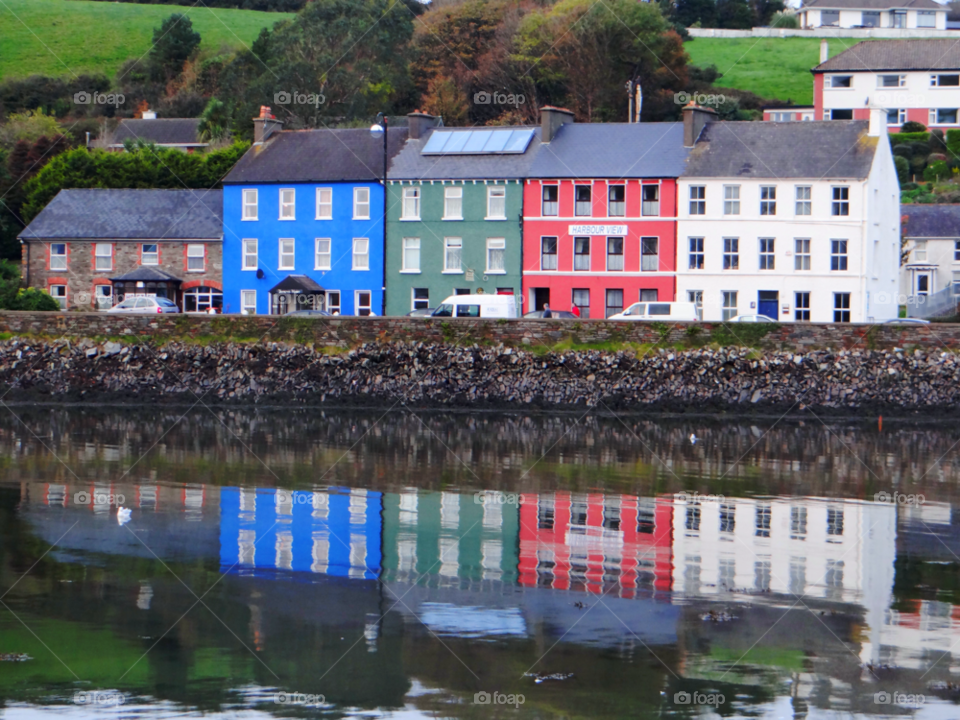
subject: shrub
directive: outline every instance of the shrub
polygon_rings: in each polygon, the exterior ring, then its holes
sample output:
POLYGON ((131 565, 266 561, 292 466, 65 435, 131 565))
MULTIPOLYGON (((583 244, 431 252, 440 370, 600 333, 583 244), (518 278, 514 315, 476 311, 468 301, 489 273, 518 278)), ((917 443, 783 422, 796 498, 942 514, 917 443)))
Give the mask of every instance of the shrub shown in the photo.
POLYGON ((909 181, 910 177, 910 167, 909 162, 905 157, 897 156, 894 159, 897 173, 898 179, 902 189, 909 181))
POLYGON ((915 121, 908 121, 903 124, 901 131, 903 133, 917 133, 924 132, 927 130, 926 126, 919 122, 915 121))
POLYGON ((888 136, 892 145, 903 143, 918 142, 916 141, 929 143, 929 133, 923 132, 917 132, 913 133, 893 133, 888 136))
POLYGON ((794 29, 799 29, 799 23, 796 15, 795 14, 783 11, 779 11, 773 15, 770 26, 775 28, 794 29))
POLYGON ((37 288, 28 288, 24 289, 20 289, 8 309, 13 310, 36 311, 59 311, 61 308, 57 300, 44 291, 37 288))
POLYGON ((934 129, 930 131, 930 135, 928 141, 931 151, 941 153, 946 150, 946 144, 944 138, 944 132, 940 129, 934 129))
POLYGON ((927 159, 930 164, 941 161, 946 162, 947 160, 947 155, 940 153, 931 153, 927 159))
POLYGON ((919 196, 916 200, 917 203, 922 204, 936 204, 936 196, 928 193, 919 196))

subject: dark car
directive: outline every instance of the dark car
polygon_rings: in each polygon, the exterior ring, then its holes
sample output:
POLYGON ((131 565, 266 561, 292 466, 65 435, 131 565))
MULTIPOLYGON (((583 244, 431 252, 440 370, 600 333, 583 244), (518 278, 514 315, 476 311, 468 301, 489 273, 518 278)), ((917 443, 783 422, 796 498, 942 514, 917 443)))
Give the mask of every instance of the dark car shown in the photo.
POLYGON ((437 308, 422 308, 413 310, 406 315, 409 317, 427 317, 431 316, 437 308))
MULTIPOLYGON (((580 319, 575 315, 571 312, 567 311, 550 310, 551 315, 549 319, 580 319)), ((543 318, 544 311, 534 311, 526 313, 522 316, 524 319, 539 318, 543 318)))
POLYGON ((331 313, 322 310, 306 309, 291 312, 284 315, 287 317, 332 317, 331 313))

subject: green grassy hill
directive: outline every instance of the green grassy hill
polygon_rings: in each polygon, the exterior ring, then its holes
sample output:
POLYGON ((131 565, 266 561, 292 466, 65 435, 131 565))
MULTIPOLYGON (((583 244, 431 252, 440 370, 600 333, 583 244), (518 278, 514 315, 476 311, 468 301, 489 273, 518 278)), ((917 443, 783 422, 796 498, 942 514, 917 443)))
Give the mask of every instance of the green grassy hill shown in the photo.
MULTIPOLYGON (((820 40, 815 38, 697 38, 683 44, 693 64, 703 68, 715 64, 723 76, 715 85, 750 91, 764 97, 792 101, 796 104, 809 105, 813 103, 813 77, 809 70, 819 63, 820 40)), ((860 40, 849 38, 831 38, 829 42, 829 52, 832 57, 854 45, 860 40)))
POLYGON ((224 46, 238 48, 250 45, 263 28, 292 15, 229 9, 210 9, 200 6, 194 7, 94 2, 82 0, 3 0, 0 4, 0 79, 37 74, 56 76, 100 72, 112 77, 125 60, 145 54, 151 46, 153 30, 167 17, 175 12, 189 14, 195 30, 201 34, 203 48, 217 50, 224 46))

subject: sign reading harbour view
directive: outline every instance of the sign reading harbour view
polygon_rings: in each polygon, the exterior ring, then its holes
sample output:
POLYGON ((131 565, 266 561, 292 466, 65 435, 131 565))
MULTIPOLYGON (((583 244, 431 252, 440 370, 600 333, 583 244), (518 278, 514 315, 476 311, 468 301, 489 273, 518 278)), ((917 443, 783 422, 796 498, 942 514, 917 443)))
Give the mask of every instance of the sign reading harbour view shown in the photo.
POLYGON ((568 233, 572 236, 591 236, 595 235, 612 236, 624 236, 628 234, 628 229, 626 225, 607 225, 599 224, 597 225, 572 225, 568 226, 568 233))

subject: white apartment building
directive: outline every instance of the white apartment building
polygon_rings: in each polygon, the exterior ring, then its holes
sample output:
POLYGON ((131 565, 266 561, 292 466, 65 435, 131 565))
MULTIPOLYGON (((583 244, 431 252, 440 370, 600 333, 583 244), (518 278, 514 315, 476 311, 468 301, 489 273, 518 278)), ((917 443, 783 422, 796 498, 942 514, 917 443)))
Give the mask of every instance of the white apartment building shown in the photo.
POLYGON ((724 321, 741 314, 763 314, 779 321, 822 322, 872 322, 896 318, 900 235, 899 188, 889 143, 883 138, 882 111, 874 110, 873 121, 785 123, 729 122, 705 124, 689 157, 687 169, 678 180, 678 220, 677 299, 700 303, 703 321, 724 321))
POLYGON ((805 29, 823 27, 856 28, 864 27, 914 29, 918 28, 937 29, 947 29, 947 8, 931 0, 806 0, 798 11, 800 26, 805 29))

